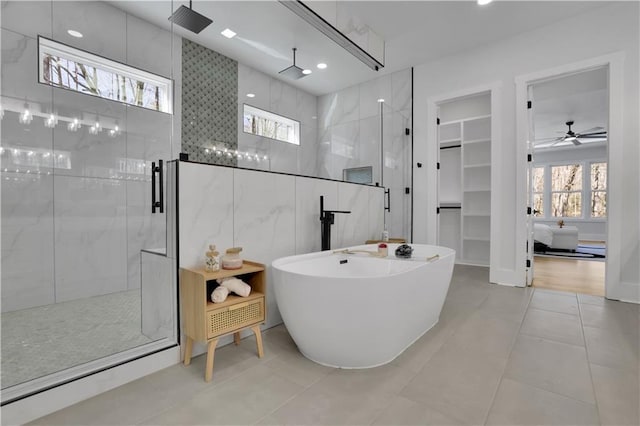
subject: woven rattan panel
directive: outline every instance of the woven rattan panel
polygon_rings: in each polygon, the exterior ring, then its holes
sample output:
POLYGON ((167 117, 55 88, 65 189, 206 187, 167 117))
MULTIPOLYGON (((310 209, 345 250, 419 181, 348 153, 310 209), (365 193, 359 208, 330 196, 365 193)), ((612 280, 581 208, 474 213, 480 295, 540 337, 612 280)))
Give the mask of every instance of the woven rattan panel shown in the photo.
POLYGON ((233 306, 224 309, 208 312, 208 338, 210 339, 223 334, 228 333, 243 327, 258 323, 264 320, 264 298, 260 298, 249 302, 244 306, 237 308, 233 306))

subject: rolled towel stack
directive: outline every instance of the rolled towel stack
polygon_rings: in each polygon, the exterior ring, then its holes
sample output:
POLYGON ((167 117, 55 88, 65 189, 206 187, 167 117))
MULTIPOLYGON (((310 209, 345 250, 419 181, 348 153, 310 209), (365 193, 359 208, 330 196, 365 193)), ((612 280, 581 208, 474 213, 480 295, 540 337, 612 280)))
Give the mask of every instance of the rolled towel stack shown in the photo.
POLYGON ((251 287, 247 284, 241 280, 235 277, 229 277, 227 278, 218 279, 217 282, 222 286, 226 288, 230 291, 242 297, 248 297, 251 291, 251 287))
POLYGON ((213 303, 221 303, 225 301, 229 293, 229 289, 227 287, 223 286, 219 285, 221 286, 216 287, 212 293, 211 295, 211 299, 213 303))

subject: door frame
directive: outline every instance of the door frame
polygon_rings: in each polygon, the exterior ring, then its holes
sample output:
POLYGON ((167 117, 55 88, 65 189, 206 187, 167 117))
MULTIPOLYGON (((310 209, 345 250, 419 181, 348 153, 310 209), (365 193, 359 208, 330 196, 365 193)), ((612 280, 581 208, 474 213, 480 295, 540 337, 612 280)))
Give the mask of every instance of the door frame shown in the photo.
POLYGON ((608 164, 614 167, 608 167, 606 244, 607 248, 605 282, 605 297, 609 299, 626 300, 625 292, 621 285, 621 247, 623 199, 620 183, 623 177, 622 167, 617 166, 623 164, 623 150, 622 139, 623 135, 624 67, 624 54, 619 52, 519 76, 515 77, 516 93, 516 189, 516 202, 518 214, 516 218, 516 269, 524 282, 526 278, 526 256, 527 190, 527 162, 528 122, 527 107, 528 95, 527 90, 528 86, 542 81, 603 67, 608 67, 609 102, 608 109, 608 164))
POLYGON ((433 167, 428 169, 427 184, 427 214, 425 218, 427 225, 427 244, 437 244, 439 222, 436 210, 439 204, 439 185, 436 164, 439 159, 439 145, 437 119, 438 105, 446 101, 471 96, 477 94, 489 92, 491 99, 491 202, 490 231, 490 282, 513 286, 499 269, 501 253, 497 243, 500 233, 500 226, 502 213, 498 207, 502 202, 502 194, 496 189, 496 185, 502 175, 504 166, 501 164, 499 148, 502 144, 502 82, 496 81, 491 83, 471 87, 452 92, 429 97, 427 101, 427 121, 428 125, 427 144, 434 160, 433 167))

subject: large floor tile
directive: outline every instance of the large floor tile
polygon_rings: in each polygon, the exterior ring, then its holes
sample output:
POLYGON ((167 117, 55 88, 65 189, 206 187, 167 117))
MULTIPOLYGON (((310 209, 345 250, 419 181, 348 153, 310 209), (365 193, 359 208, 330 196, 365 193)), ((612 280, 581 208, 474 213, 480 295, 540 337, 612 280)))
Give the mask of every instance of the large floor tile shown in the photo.
POLYGON ((533 308, 528 310, 521 328, 520 332, 528 335, 535 336, 570 344, 584 346, 584 341, 580 319, 574 315, 536 309, 533 308))
POLYGON ((350 394, 334 393, 327 393, 318 389, 311 387, 285 404, 267 417, 261 420, 259 424, 296 425, 337 425, 341 424, 352 425, 371 424, 386 408, 391 402, 392 397, 388 394, 377 392, 363 392, 350 394))
POLYGON ((601 421, 603 425, 636 425, 640 424, 640 401, 639 378, 634 372, 614 369, 607 367, 591 364, 591 372, 601 421))
POLYGON ((422 404, 413 401, 403 397, 398 396, 393 398, 391 403, 373 423, 375 425, 459 425, 461 421, 452 417, 448 416, 422 404))
POLYGON ((521 323, 510 320, 506 320, 501 316, 495 316, 491 313, 484 311, 478 311, 469 317, 465 323, 461 325, 449 340, 464 350, 487 355, 507 358, 519 329, 521 323))
POLYGON ((638 371, 640 360, 639 354, 638 341, 635 336, 626 336, 610 330, 600 328, 584 326, 583 328, 585 336, 586 346, 590 362, 593 363, 614 368, 638 371))
POLYGON ((246 424, 255 423, 268 414, 302 391, 302 387, 285 379, 262 365, 248 370, 239 377, 229 380, 222 386, 215 386, 209 390, 197 393, 194 397, 178 405, 168 409, 147 420, 141 424, 156 425, 235 424, 246 424))
POLYGON ((577 299, 576 295, 572 293, 559 292, 536 289, 529 304, 529 308, 532 308, 544 310, 569 314, 575 315, 579 314, 577 299))
POLYGON ((534 290, 530 287, 521 288, 498 285, 490 285, 488 296, 479 307, 481 311, 489 313, 495 316, 500 316, 506 319, 510 319, 516 321, 521 321, 528 306, 530 300, 534 290))
POLYGON ((444 344, 453 334, 456 330, 458 325, 458 321, 444 321, 442 320, 390 363, 391 364, 411 371, 416 373, 420 371, 425 364, 444 344))
POLYGON ((595 403, 585 347, 561 343, 530 336, 520 335, 517 340, 505 372, 505 377, 543 389, 569 397, 589 403, 595 403))
POLYGON ((283 353, 266 363, 267 367, 274 370, 281 376, 289 380, 306 388, 310 386, 333 371, 334 369, 316 363, 308 359, 299 352, 297 353, 283 353))
POLYGON ((312 389, 318 390, 327 394, 348 396, 349 395, 375 392, 393 395, 398 394, 414 376, 414 373, 391 364, 387 364, 382 366, 368 369, 335 369, 329 374, 311 386, 312 389))
POLYGON ((595 405, 586 403, 508 379, 503 379, 497 393, 486 423, 488 425, 594 425, 599 424, 597 412, 595 405))
POLYGON ((640 318, 637 311, 630 304, 621 302, 607 301, 607 303, 600 306, 592 305, 581 305, 581 313, 583 325, 591 327, 601 328, 615 333, 619 333, 637 339, 640 331, 640 318))
POLYGON ((455 417, 468 424, 477 424, 483 422, 491 404, 492 399, 505 365, 506 359, 493 356, 488 356, 471 349, 464 349, 456 345, 447 343, 426 364, 423 369, 401 392, 401 396, 426 405, 448 416, 455 417))

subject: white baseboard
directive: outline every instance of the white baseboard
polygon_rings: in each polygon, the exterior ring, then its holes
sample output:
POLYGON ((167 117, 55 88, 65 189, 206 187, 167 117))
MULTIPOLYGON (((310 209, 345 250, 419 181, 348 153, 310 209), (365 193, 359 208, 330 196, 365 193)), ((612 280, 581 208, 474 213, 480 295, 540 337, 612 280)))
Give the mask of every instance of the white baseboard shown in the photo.
POLYGON ((17 425, 24 424, 117 387, 176 364, 180 362, 180 348, 176 346, 165 350, 71 382, 11 403, 2 406, 2 425, 17 425))
MULTIPOLYGON (((630 303, 640 304, 640 286, 638 283, 628 282, 622 282, 615 288, 616 298, 611 300, 617 300, 630 303)), ((606 298, 610 298, 610 294, 606 294, 606 298)))

